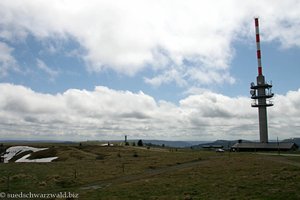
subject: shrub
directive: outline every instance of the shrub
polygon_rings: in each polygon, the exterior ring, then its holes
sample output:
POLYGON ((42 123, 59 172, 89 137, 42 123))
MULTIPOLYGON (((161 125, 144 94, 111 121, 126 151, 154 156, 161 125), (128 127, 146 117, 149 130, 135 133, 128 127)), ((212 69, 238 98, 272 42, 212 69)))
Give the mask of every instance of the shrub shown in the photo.
POLYGON ((143 146, 143 141, 141 140, 139 140, 137 144, 139 146, 143 146))

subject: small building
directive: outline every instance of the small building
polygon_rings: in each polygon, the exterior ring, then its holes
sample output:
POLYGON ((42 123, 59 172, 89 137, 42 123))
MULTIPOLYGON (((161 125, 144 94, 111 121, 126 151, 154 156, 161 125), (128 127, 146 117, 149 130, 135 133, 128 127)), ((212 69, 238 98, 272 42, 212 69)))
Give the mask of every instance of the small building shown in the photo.
POLYGON ((278 142, 280 143, 274 142, 267 143, 253 142, 240 142, 235 144, 231 147, 231 151, 271 151, 294 151, 298 149, 298 145, 294 143, 290 143, 278 142))

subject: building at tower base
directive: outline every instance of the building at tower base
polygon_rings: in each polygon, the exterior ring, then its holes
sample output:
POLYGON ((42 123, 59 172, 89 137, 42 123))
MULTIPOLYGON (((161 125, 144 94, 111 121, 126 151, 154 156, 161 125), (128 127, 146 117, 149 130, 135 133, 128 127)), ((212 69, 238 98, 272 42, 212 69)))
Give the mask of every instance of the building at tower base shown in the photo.
POLYGON ((231 147, 231 151, 241 152, 242 151, 254 152, 261 151, 294 151, 298 149, 298 145, 294 143, 286 142, 271 142, 267 143, 255 142, 240 142, 235 144, 231 147))

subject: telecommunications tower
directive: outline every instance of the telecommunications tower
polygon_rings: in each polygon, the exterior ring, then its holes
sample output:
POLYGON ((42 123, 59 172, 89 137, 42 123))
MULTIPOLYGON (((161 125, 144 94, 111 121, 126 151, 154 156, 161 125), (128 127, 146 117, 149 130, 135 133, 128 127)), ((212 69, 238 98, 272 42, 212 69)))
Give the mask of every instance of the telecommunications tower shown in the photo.
POLYGON ((273 102, 269 100, 275 95, 271 92, 272 84, 268 84, 265 80, 265 78, 262 72, 261 55, 260 42, 259 27, 259 23, 258 18, 255 18, 256 43, 257 49, 258 74, 257 79, 257 83, 252 82, 250 87, 251 99, 253 99, 253 101, 251 105, 253 107, 258 107, 259 124, 260 142, 263 143, 268 143, 268 132, 267 113, 267 107, 272 106, 273 106, 273 102))
POLYGON ((251 105, 253 107, 258 107, 259 126, 260 142, 243 142, 242 140, 238 140, 238 142, 231 147, 231 151, 279 151, 277 152, 283 151, 298 150, 298 145, 293 142, 278 142, 276 143, 268 141, 268 132, 267 111, 267 107, 273 106, 271 99, 274 95, 271 90, 272 84, 267 83, 263 74, 262 66, 261 61, 260 38, 259 31, 259 23, 258 18, 255 18, 256 41, 257 51, 258 73, 256 80, 256 84, 252 81, 250 88, 251 98, 253 101, 251 105))

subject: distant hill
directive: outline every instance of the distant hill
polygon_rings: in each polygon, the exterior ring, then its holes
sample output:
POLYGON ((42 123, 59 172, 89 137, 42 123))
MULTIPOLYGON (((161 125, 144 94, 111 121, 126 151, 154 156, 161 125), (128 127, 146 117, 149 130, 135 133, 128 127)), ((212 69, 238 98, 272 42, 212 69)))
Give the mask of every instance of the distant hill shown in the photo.
MULTIPOLYGON (((144 144, 150 144, 160 146, 164 145, 167 147, 183 148, 187 148, 191 147, 195 149, 201 149, 203 145, 216 145, 223 146, 224 150, 238 142, 238 140, 218 140, 210 142, 211 141, 179 141, 157 140, 142 140, 144 144)), ((58 143, 71 144, 78 143, 80 142, 70 141, 48 140, 11 140, 7 139, 9 140, 0 140, 0 145, 1 143, 20 144, 24 144, 43 143, 58 143)), ((291 142, 296 143, 300 148, 300 138, 292 138, 288 139, 285 139, 280 142, 291 142)), ((111 142, 124 142, 124 140, 97 140, 93 141, 87 141, 88 143, 111 142)), ((131 139, 133 140, 129 140, 127 141, 131 143, 133 142, 137 143, 138 139, 131 139)), ((243 140, 241 141, 246 142, 253 142, 255 141, 243 140)), ((277 142, 275 141, 269 141, 272 142, 277 142)))
POLYGON ((205 143, 208 141, 174 141, 158 140, 143 140, 144 144, 151 144, 149 143, 156 145, 162 146, 164 144, 165 146, 172 147, 176 147, 181 148, 190 147, 194 145, 199 144, 205 143))
MULTIPOLYGON (((144 144, 151 144, 161 146, 164 144, 167 147, 173 147, 182 148, 189 147, 193 145, 204 143, 207 143, 207 141, 176 141, 158 140, 142 140, 144 144)), ((67 144, 80 143, 77 141, 78 142, 73 141, 69 141, 49 140, 11 140, 8 139, 4 140, 0 140, 0 145, 1 143, 18 144, 32 144, 37 143, 35 144, 42 143, 60 143, 67 144)), ((123 140, 89 140, 87 141, 82 141, 90 144, 94 144, 111 142, 114 143, 114 142, 119 143, 121 143, 125 141, 123 140)), ((131 143, 133 142, 138 143, 136 142, 140 139, 132 139, 130 140, 127 141, 131 143)))
MULTIPOLYGON (((143 144, 147 145, 160 146, 165 145, 163 146, 168 147, 183 148, 190 147, 197 144, 207 143, 207 141, 177 141, 159 140, 151 140, 143 139, 142 138, 143 144)), ((112 143, 124 143, 124 140, 96 140, 94 141, 86 141, 90 144, 105 143, 109 142, 112 143)), ((127 141, 131 144, 134 142, 136 145, 139 139, 131 139, 127 141)))

